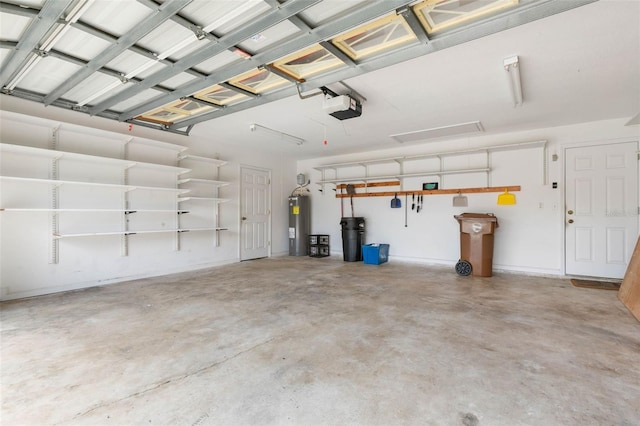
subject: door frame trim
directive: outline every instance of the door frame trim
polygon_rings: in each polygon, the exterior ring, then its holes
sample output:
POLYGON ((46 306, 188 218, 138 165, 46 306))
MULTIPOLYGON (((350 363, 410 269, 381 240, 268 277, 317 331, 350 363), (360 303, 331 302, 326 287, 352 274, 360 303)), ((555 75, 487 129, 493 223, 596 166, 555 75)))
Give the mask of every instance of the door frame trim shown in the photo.
MULTIPOLYGON (((566 176, 566 167, 567 149, 584 148, 596 146, 609 145, 627 143, 636 143, 637 150, 640 155, 640 138, 632 137, 623 137, 619 138, 594 140, 588 140, 560 143, 559 150, 563 155, 560 167, 560 177, 562 184, 559 184, 560 194, 559 204, 561 204, 559 219, 561 222, 561 237, 562 241, 561 248, 561 270, 564 277, 575 276, 567 274, 566 267, 566 243, 566 224, 565 220, 566 202, 566 187, 567 183, 566 176)), ((640 210, 640 181, 638 185, 638 200, 639 206, 637 206, 640 210)), ((640 180, 640 159, 638 159, 638 176, 640 180)), ((640 213, 638 216, 638 227, 640 230, 640 213)))
POLYGON ((267 168, 255 166, 241 162, 238 167, 239 184, 238 193, 238 214, 237 218, 238 234, 238 260, 243 262, 242 255, 242 236, 243 238, 242 229, 242 211, 243 203, 242 205, 243 184, 242 173, 243 169, 249 169, 263 172, 267 172, 269 181, 268 189, 269 197, 267 204, 269 212, 267 223, 267 238, 268 242, 267 253, 267 258, 272 257, 272 201, 273 197, 272 190, 272 170, 267 168))

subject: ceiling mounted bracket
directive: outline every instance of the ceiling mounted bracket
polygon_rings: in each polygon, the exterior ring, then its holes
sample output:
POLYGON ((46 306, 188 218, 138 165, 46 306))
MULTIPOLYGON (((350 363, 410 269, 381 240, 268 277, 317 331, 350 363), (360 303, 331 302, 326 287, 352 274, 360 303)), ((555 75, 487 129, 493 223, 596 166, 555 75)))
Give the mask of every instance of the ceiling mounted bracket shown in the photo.
MULTIPOLYGON (((184 136, 189 136, 189 132, 178 130, 172 126, 166 125, 158 125, 153 123, 138 119, 133 118, 135 119, 125 120, 126 123, 149 128, 157 130, 164 131, 184 136)), ((192 129, 189 127, 186 128, 190 131, 192 129)), ((188 126, 194 126, 195 124, 188 126)))
POLYGON ((299 98, 303 100, 320 95, 325 94, 321 87, 318 92, 311 93, 306 95, 302 95, 300 87, 300 83, 296 83, 296 87, 299 98))
POLYGON ((338 81, 338 83, 339 83, 349 90, 350 92, 349 94, 360 99, 358 100, 362 103, 366 102, 367 100, 366 98, 354 89, 347 84, 342 81, 338 81))
MULTIPOLYGON (((348 95, 354 98, 357 98, 360 103, 363 103, 367 101, 367 99, 354 89, 347 84, 342 81, 336 82, 340 84, 349 90, 348 95)), ((341 95, 337 93, 325 86, 321 86, 320 89, 325 96, 336 97, 341 95)))
POLYGON ((206 38, 207 38, 207 34, 201 27, 197 26, 193 26, 191 29, 195 35, 198 40, 202 40, 206 38))
POLYGON ((509 87, 514 107, 522 106, 523 102, 522 86, 520 72, 520 62, 518 56, 515 56, 504 59, 503 64, 507 77, 509 87))
POLYGON ((340 96, 338 94, 327 87, 325 86, 321 86, 320 89, 325 96, 329 96, 334 97, 340 96))

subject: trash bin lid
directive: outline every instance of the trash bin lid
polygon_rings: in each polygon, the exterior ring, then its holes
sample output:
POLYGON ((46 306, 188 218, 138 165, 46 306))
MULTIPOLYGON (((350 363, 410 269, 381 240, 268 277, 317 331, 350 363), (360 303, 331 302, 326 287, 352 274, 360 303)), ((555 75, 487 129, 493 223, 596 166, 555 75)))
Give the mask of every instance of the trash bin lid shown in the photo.
POLYGON ((495 227, 499 226, 497 217, 491 213, 463 213, 458 215, 454 215, 454 218, 458 220, 462 225, 462 222, 489 223, 495 223, 495 227))

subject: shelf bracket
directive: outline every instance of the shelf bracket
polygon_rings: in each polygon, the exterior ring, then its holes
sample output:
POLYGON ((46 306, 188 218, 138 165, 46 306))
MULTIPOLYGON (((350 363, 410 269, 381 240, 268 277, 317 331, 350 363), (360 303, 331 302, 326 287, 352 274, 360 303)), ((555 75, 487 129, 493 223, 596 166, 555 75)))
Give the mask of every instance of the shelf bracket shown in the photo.
MULTIPOLYGON (((51 204, 52 212, 50 218, 50 243, 49 264, 59 264, 59 242, 55 235, 59 234, 59 214, 54 210, 59 209, 59 185, 52 185, 51 190, 51 204)), ((59 157, 54 157, 51 162, 51 167, 50 171, 52 180, 59 180, 59 157)), ((51 150, 57 150, 59 142, 59 126, 52 129, 50 145, 51 150)))
MULTIPOLYGON (((173 234, 174 246, 174 251, 181 251, 181 242, 180 233, 179 231, 173 234)), ((179 230, 181 227, 181 215, 179 212, 175 217, 174 222, 175 228, 179 230)), ((180 206, 178 199, 180 194, 177 194, 175 198, 174 204, 174 208, 175 208, 177 212, 180 206)), ((181 161, 180 155, 178 155, 176 165, 180 167, 181 161)), ((179 188, 180 183, 177 175, 176 178, 176 188, 179 188)))
POLYGON ((490 187, 492 183, 491 179, 492 161, 492 151, 488 150, 486 152, 486 165, 487 169, 486 176, 486 187, 490 187))
POLYGON ((548 173, 549 167, 547 155, 547 146, 546 142, 545 142, 542 147, 542 160, 543 164, 542 179, 542 185, 547 185, 548 183, 548 173))
MULTIPOLYGON (((325 185, 323 182, 321 185, 320 183, 320 187, 319 191, 324 195, 325 195, 325 185)), ((322 169, 321 172, 321 177, 320 181, 324 181, 325 179, 325 169, 322 169)))
MULTIPOLYGON (((129 255, 129 241, 128 234, 126 233, 129 229, 129 221, 128 214, 136 212, 129 209, 129 191, 123 191, 122 198, 123 210, 124 208, 125 212, 122 216, 122 220, 121 227, 125 232, 121 237, 121 256, 125 257, 129 255)), ((124 167, 122 180, 124 185, 129 185, 129 169, 124 167)), ((124 152, 124 159, 128 159, 128 145, 131 140, 126 141, 123 148, 124 152)))
MULTIPOLYGON (((401 177, 404 173, 404 163, 403 159, 398 158, 393 160, 398 164, 399 170, 399 174, 401 177)), ((404 179, 400 178, 398 178, 400 182, 400 190, 403 190, 404 188, 404 179)))
MULTIPOLYGON (((213 216, 214 214, 213 220, 214 226, 216 230, 220 227, 220 205, 217 201, 213 208, 213 216)), ((220 247, 220 235, 217 231, 212 234, 214 239, 213 244, 214 248, 220 247)), ((215 198, 219 198, 220 194, 220 186, 214 186, 213 193, 215 198)), ((215 181, 220 179, 220 171, 219 167, 216 167, 214 177, 215 181)))

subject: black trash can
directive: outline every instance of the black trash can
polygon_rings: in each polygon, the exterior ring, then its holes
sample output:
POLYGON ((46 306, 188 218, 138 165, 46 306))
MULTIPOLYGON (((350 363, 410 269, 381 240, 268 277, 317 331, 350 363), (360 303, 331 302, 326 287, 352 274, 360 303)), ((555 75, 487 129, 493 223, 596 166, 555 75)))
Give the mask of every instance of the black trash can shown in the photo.
POLYGON ((343 256, 344 261, 349 261, 351 262, 363 260, 361 247, 364 243, 365 225, 365 218, 361 217, 343 217, 340 223, 342 230, 343 256))

